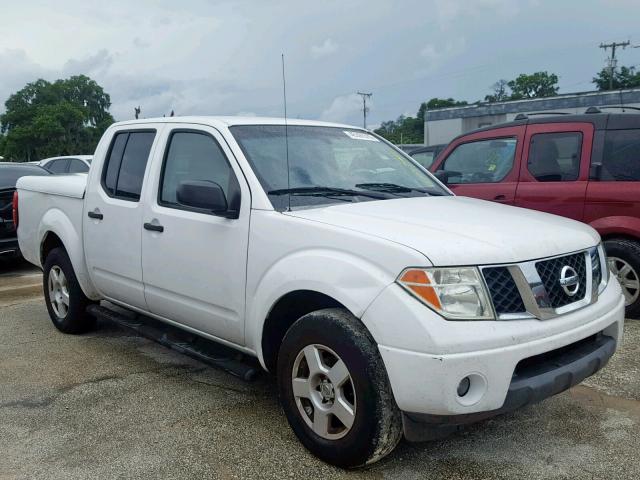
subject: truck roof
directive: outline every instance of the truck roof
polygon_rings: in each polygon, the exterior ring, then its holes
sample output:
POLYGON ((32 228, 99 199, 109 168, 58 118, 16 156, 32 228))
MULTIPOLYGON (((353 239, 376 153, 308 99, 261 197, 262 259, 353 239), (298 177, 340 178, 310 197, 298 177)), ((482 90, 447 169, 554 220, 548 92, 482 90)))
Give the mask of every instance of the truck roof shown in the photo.
MULTIPOLYGON (((192 123, 208 125, 216 127, 228 127, 238 125, 284 125, 286 119, 277 117, 237 116, 175 116, 171 117, 147 118, 143 119, 122 121, 114 124, 114 126, 131 125, 155 123, 192 123)), ((319 126, 345 128, 356 129, 362 130, 362 128, 348 125, 312 120, 292 119, 290 118, 286 121, 288 125, 303 126, 319 126)))

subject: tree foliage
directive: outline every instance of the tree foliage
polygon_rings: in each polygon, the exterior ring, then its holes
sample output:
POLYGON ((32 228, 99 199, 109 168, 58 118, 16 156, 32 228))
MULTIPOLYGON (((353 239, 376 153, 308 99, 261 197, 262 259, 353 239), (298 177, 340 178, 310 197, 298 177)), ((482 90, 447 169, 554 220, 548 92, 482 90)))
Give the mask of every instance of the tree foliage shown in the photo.
MULTIPOLYGON (((614 71, 613 76, 613 81, 612 85, 613 89, 635 88, 640 87, 640 73, 636 73, 633 68, 622 66, 621 68, 614 71)), ((610 85, 611 73, 609 68, 603 68, 592 81, 597 87, 599 91, 606 91, 610 89, 610 85)))
POLYGON ((507 89, 508 89, 508 80, 501 79, 492 85, 492 89, 493 93, 485 96, 485 102, 497 102, 509 100, 510 94, 507 89))
POLYGON ((402 115, 395 120, 383 122, 375 132, 393 143, 400 144, 412 144, 423 143, 424 139, 424 124, 426 111, 440 108, 444 108, 458 106, 464 106, 468 104, 466 101, 457 101, 452 98, 443 99, 439 98, 433 98, 426 102, 421 103, 415 118, 402 115))
POLYGON ((110 106, 110 97, 95 81, 84 75, 78 75, 51 83, 41 79, 28 84, 5 101, 6 112, 0 116, 0 155, 4 156, 5 160, 28 161, 38 160, 50 156, 92 153, 105 130, 114 120, 108 110, 110 106))
POLYGON ((510 100, 537 98, 553 96, 557 95, 559 89, 558 85, 558 76, 555 74, 550 74, 546 71, 542 71, 531 74, 521 74, 515 79, 506 83, 512 92, 510 96, 510 100))

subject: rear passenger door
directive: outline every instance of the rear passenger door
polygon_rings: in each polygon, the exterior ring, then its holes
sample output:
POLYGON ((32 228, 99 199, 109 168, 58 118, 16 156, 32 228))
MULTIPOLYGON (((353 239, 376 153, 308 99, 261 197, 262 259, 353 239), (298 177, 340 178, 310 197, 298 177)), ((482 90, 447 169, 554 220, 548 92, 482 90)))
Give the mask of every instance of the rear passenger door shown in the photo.
POLYGON ((466 136, 451 143, 443 153, 439 156, 431 171, 445 171, 448 178, 446 182, 448 187, 457 195, 466 196, 509 204, 514 203, 516 189, 518 178, 518 163, 523 142, 524 126, 516 126, 480 132, 466 136))
POLYGON ((594 225, 602 234, 611 233, 620 233, 626 229, 629 234, 640 230, 640 122, 630 126, 621 121, 621 125, 612 125, 616 128, 596 132, 596 142, 590 178, 587 189, 584 221, 594 225))
POLYGON ((90 176, 85 200, 84 235, 85 258, 93 281, 99 292, 108 299, 140 309, 147 310, 142 277, 141 245, 143 228, 142 221, 143 208, 140 199, 149 161, 157 134, 156 129, 125 129, 116 131, 105 155, 99 155, 103 158, 100 164, 96 155, 95 166, 90 176))
POLYGON ((520 170, 520 178, 516 194, 516 206, 547 212, 578 220, 583 220, 584 208, 594 127, 591 123, 551 123, 547 124, 529 124, 526 130, 525 143, 520 170))

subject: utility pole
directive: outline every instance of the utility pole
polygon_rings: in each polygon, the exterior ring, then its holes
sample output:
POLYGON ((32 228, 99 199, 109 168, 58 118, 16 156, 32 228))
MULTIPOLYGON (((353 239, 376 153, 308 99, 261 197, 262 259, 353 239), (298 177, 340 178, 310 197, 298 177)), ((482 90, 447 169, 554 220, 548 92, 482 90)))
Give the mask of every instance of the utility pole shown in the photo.
POLYGON ((363 126, 365 130, 366 128, 366 121, 368 109, 367 104, 366 106, 367 99, 371 99, 372 93, 368 93, 358 92, 356 93, 361 96, 363 101, 363 126))
POLYGON ((608 48, 611 48, 611 55, 608 60, 609 65, 608 68, 610 77, 609 80, 609 90, 613 90, 613 82, 614 74, 617 63, 616 58, 615 60, 616 47, 622 47, 623 49, 630 45, 630 40, 625 42, 614 42, 607 44, 601 43, 599 47, 605 50, 605 53, 608 48))

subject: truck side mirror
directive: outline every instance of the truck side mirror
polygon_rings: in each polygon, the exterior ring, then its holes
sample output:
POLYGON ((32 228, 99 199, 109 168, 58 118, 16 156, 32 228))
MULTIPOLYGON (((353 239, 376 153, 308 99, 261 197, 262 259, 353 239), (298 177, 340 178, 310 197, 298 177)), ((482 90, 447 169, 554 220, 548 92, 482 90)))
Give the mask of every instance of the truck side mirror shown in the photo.
POLYGON ((597 162, 593 162, 590 166, 589 179, 592 180, 600 180, 602 171, 602 163, 597 162))
POLYGON ((215 182, 196 180, 189 180, 180 182, 176 195, 178 203, 184 206, 205 210, 221 216, 229 218, 238 218, 238 212, 233 212, 228 210, 228 203, 224 192, 221 186, 215 182))

